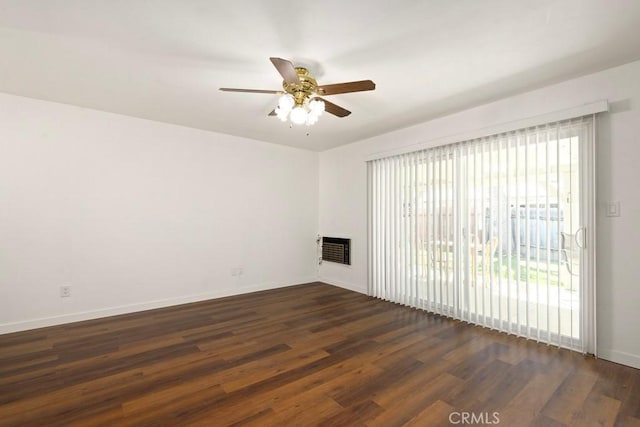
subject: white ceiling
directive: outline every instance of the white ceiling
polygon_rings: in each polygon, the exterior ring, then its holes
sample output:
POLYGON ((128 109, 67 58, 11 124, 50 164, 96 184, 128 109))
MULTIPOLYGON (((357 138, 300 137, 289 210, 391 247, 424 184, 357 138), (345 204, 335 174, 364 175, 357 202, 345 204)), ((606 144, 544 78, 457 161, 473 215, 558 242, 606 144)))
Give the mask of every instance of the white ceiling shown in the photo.
POLYGON ((544 85, 640 59, 640 0, 375 0, 306 2, 289 0, 262 1, 258 0, 213 1, 209 0, 0 0, 0 91, 320 151, 407 126, 544 85), (331 96, 326 98, 354 112, 344 119, 325 114, 315 126, 291 127, 267 115, 277 103, 277 95, 218 92, 219 87, 280 89, 282 80, 268 59, 273 55, 308 67, 321 85, 369 78, 377 83, 376 91, 331 96))

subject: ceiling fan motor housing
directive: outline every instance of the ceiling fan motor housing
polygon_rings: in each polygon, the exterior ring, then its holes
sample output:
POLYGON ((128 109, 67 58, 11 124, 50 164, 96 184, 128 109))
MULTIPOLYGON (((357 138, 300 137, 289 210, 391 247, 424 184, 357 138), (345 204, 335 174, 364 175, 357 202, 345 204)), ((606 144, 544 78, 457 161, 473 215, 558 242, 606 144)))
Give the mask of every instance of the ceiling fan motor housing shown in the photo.
POLYGON ((296 105, 302 105, 313 95, 318 94, 317 82, 309 73, 307 69, 302 67, 296 67, 295 70, 299 78, 299 82, 295 83, 288 83, 283 80, 283 89, 294 97, 296 105))

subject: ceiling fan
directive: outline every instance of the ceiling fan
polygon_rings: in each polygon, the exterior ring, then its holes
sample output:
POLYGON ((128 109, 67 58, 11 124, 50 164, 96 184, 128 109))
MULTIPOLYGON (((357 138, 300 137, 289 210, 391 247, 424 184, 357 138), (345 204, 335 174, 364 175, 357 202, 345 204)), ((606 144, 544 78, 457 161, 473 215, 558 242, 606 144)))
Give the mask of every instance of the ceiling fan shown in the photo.
POLYGON ((290 61, 280 58, 271 57, 270 60, 283 78, 283 90, 269 90, 226 88, 220 88, 221 91, 234 92, 273 94, 281 95, 276 108, 270 112, 268 116, 276 116, 283 121, 289 120, 295 124, 305 124, 310 125, 315 123, 324 110, 338 117, 347 117, 351 112, 322 98, 322 96, 354 92, 375 90, 375 83, 370 80, 365 80, 325 85, 319 85, 306 68, 302 67, 295 67, 290 61))

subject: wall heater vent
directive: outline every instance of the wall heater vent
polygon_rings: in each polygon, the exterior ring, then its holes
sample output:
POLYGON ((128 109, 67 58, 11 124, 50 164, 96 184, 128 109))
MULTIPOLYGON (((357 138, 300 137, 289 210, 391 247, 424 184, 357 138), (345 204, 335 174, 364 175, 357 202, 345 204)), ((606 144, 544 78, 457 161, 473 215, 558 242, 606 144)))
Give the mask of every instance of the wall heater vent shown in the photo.
POLYGON ((351 239, 331 237, 322 237, 322 260, 327 261, 350 265, 350 245, 351 239))

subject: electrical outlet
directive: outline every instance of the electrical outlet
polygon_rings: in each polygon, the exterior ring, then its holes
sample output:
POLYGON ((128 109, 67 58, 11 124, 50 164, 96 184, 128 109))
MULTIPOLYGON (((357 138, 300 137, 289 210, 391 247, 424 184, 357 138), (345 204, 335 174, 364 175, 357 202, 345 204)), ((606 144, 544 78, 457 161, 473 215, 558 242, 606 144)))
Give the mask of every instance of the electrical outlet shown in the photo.
POLYGON ((60 287, 60 297, 70 297, 71 295, 71 286, 64 286, 60 287))

